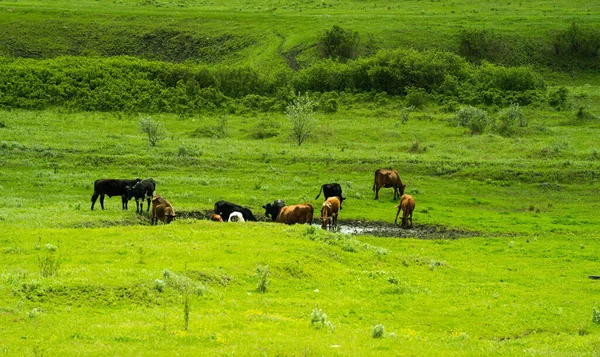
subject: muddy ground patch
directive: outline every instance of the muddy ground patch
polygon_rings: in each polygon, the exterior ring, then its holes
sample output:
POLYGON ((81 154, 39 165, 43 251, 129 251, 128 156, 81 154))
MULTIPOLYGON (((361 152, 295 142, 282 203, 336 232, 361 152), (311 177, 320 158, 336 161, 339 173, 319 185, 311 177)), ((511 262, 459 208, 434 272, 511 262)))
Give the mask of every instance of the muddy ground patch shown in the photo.
MULTIPOLYGON (((451 239, 475 237, 482 236, 481 232, 465 230, 455 229, 439 225, 434 225, 414 224, 413 227, 405 229, 398 225, 391 223, 380 221, 356 220, 339 220, 338 225, 338 232, 346 234, 359 235, 368 235, 382 237, 413 238, 426 239, 451 239)), ((178 212, 178 218, 197 219, 208 219, 214 211, 210 210, 205 210, 201 211, 182 211, 178 212)), ((263 215, 255 214, 258 221, 272 221, 263 215)), ((313 225, 320 228, 320 219, 316 218, 313 221, 313 225)))

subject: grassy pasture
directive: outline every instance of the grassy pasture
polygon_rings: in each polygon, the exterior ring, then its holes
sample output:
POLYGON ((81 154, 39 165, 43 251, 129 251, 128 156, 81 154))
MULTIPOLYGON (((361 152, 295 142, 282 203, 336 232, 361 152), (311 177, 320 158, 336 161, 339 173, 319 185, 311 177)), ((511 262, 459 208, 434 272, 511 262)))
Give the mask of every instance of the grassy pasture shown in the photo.
POLYGON ((59 110, 38 112, 19 111, 1 112, 7 127, 0 130, 0 148, 2 156, 0 219, 6 230, 2 240, 3 271, 1 276, 3 340, 0 349, 6 354, 90 354, 94 355, 188 353, 216 355, 424 355, 491 355, 570 354, 593 355, 597 350, 600 327, 592 322, 592 309, 597 306, 598 284, 586 276, 598 272, 598 193, 595 175, 599 164, 592 151, 597 123, 576 123, 572 114, 529 109, 530 126, 520 136, 505 138, 493 134, 471 135, 446 123, 449 115, 431 110, 431 118, 418 119, 420 112, 402 125, 393 108, 345 107, 335 114, 318 115, 317 136, 298 148, 289 138, 285 115, 274 113, 225 117, 161 115, 152 116, 165 124, 169 137, 150 149, 138 127, 139 116, 105 113, 66 113, 59 110), (106 199, 106 210, 89 211, 93 180, 100 177, 155 177, 158 192, 170 199, 178 212, 210 209, 215 201, 225 199, 242 204, 261 214, 263 204, 282 197, 287 203, 313 202, 321 183, 339 181, 347 197, 341 219, 393 221, 395 210, 390 189, 383 189, 377 202, 370 188, 375 167, 396 166, 416 201, 415 226, 433 225, 478 232, 476 237, 451 240, 393 239, 325 233, 305 226, 287 227, 267 222, 234 225, 183 218, 168 226, 148 227, 148 217, 120 209, 120 198, 106 199), (279 122, 281 135, 260 141, 250 137, 259 120, 279 122), (268 265, 270 274, 267 293, 258 293, 256 269, 268 265), (218 127, 223 119, 227 137, 196 137, 196 129, 218 127), (59 259, 58 276, 40 277, 40 272, 47 257, 59 259), (311 312, 320 308, 335 328, 311 326, 311 312), (157 279, 166 281, 165 269, 189 284, 168 283, 162 292, 157 290, 157 279), (371 330, 378 323, 385 327, 384 339, 372 339, 371 330), (186 331, 184 313, 186 297, 191 307, 186 331), (411 153, 415 139, 426 149, 411 153))
MULTIPOLYGON (((600 171, 599 140, 600 86, 597 72, 553 72, 542 70, 551 90, 565 85, 575 99, 580 94, 591 117, 577 118, 577 106, 558 112, 541 103, 524 108, 529 125, 508 138, 488 131, 477 136, 447 123, 452 115, 432 104, 413 113, 405 124, 398 117, 406 99, 390 97, 380 102, 341 102, 337 113, 317 113, 316 134, 299 148, 290 138, 287 117, 282 113, 210 114, 71 112, 61 108, 40 111, 0 110, 0 356, 109 355, 321 356, 458 355, 487 356, 542 355, 597 356, 600 349, 600 316, 594 317, 594 308, 600 308, 600 284, 587 276, 600 274, 598 175, 600 171), (383 189, 377 202, 371 189, 375 168, 396 167, 416 203, 414 226, 465 233, 469 237, 428 239, 357 236, 325 232, 316 227, 279 225, 269 222, 222 224, 182 217, 184 213, 208 211, 221 198, 246 206, 262 216, 262 204, 281 198, 289 204, 310 202, 319 207, 323 199, 314 199, 322 183, 340 182, 347 198, 340 220, 392 223, 396 212, 390 189, 383 189), (120 210, 120 198, 106 198, 106 210, 90 210, 93 180, 104 177, 134 178, 154 177, 158 192, 169 199, 181 216, 170 225, 149 226, 149 215, 120 210), (165 125, 168 138, 150 148, 137 123, 148 114, 165 125), (277 136, 257 140, 254 135, 263 127, 276 128, 277 136), (383 338, 372 337, 375 325, 384 326, 383 338)), ((479 28, 533 43, 575 22, 583 26, 599 24, 600 3, 580 0, 511 2, 483 1, 297 1, 105 0, 5 1, 0 1, 0 56, 46 58, 60 55, 91 56, 132 55, 156 60, 249 65, 268 71, 287 66, 286 55, 294 54, 307 64, 314 60, 314 39, 334 25, 360 32, 363 43, 387 50, 403 46, 457 51, 459 31, 479 28), (185 44, 195 42, 193 57, 185 44), (164 40, 174 47, 163 51, 164 40)))

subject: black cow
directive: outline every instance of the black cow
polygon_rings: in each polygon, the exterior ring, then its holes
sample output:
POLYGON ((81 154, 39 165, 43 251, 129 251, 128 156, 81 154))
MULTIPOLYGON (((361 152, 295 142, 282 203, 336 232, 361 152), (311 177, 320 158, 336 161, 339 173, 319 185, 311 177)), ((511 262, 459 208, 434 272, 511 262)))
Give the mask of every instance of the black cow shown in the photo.
POLYGON ((117 196, 121 196, 122 200, 122 209, 127 209, 128 203, 127 195, 128 193, 128 188, 134 185, 141 180, 138 178, 132 180, 112 179, 99 179, 94 182, 94 192, 91 198, 91 210, 93 210, 96 201, 100 196, 100 203, 103 210, 104 208, 104 199, 105 195, 110 197, 117 196))
POLYGON ((323 184, 319 193, 316 197, 315 199, 318 199, 322 191, 326 200, 330 197, 338 197, 340 200, 340 209, 342 209, 341 205, 344 199, 346 198, 342 197, 342 189, 340 185, 336 183, 331 183, 333 184, 323 184))
POLYGON ((228 221, 230 216, 232 212, 236 211, 241 213, 246 221, 257 221, 250 209, 222 200, 215 203, 214 209, 214 213, 220 215, 224 221, 228 221))
POLYGON ((282 207, 286 206, 285 205, 284 201, 279 199, 280 200, 275 200, 272 204, 270 203, 265 204, 267 205, 262 206, 265 210, 265 216, 267 217, 270 215, 273 221, 276 221, 278 215, 282 207))
POLYGON ((127 194, 127 200, 130 200, 131 198, 135 198, 136 204, 136 213, 143 213, 143 203, 145 198, 147 201, 147 211, 149 211, 151 200, 153 196, 156 189, 156 183, 152 178, 148 178, 135 183, 132 187, 128 187, 127 194))

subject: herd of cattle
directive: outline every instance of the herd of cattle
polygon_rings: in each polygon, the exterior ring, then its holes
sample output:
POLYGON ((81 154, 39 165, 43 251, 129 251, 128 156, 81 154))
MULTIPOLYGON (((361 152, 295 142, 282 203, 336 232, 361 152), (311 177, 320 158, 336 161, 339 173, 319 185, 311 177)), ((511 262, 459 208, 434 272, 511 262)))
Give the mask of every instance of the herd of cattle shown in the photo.
MULTIPOLYGON (((156 194, 156 183, 152 178, 142 180, 138 178, 132 180, 114 179, 99 179, 94 182, 94 192, 91 199, 91 211, 99 197, 100 205, 104 209, 104 197, 120 196, 122 201, 122 209, 128 209, 128 202, 134 197, 136 204, 136 213, 142 213, 145 199, 147 203, 147 213, 151 209, 151 223, 155 224, 159 220, 165 223, 169 223, 175 218, 176 214, 172 204, 162 196, 156 194)), ((396 170, 378 169, 375 173, 373 187, 375 194, 375 199, 379 199, 379 189, 384 188, 394 188, 394 200, 400 198, 400 203, 397 207, 395 223, 397 224, 398 214, 403 210, 402 227, 412 226, 412 213, 415 207, 415 202, 412 196, 404 194, 405 186, 396 170)), ((313 220, 314 208, 312 204, 308 203, 293 205, 286 205, 282 199, 263 205, 267 219, 270 215, 272 221, 287 224, 311 224, 313 220)), ((336 183, 322 185, 316 200, 323 193, 325 200, 321 207, 321 225, 323 229, 337 230, 337 218, 344 199, 341 186, 336 183)), ((222 200, 215 203, 211 220, 223 222, 246 221, 257 221, 250 209, 222 200)))

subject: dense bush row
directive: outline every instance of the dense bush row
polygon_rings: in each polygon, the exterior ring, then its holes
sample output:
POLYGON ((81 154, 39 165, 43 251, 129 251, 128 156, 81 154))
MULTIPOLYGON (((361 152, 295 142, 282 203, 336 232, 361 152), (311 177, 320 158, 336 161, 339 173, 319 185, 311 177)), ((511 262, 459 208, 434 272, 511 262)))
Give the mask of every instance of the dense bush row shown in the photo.
MULTIPOLYGON (((411 50, 383 51, 372 57, 342 63, 330 60, 323 60, 310 67, 297 72, 286 70, 275 72, 262 71, 248 66, 212 66, 149 61, 130 57, 101 58, 69 57, 42 60, 24 59, 0 59, 0 107, 36 109, 54 106, 62 106, 78 110, 164 112, 182 113, 210 109, 226 109, 236 105, 260 111, 281 110, 290 99, 290 94, 296 92, 313 92, 386 93, 390 95, 426 95, 441 102, 451 101, 456 103, 505 105, 510 103, 529 104, 544 96, 545 83, 529 68, 506 68, 484 63, 479 66, 472 65, 457 55, 441 52, 422 52, 411 50)), ((337 107, 335 97, 325 99, 320 108, 333 112, 337 107)))
POLYGON ((600 26, 583 26, 573 23, 569 28, 556 30, 543 38, 535 38, 524 36, 500 34, 487 30, 481 30, 475 29, 462 31, 459 36, 458 54, 475 63, 479 63, 484 60, 495 63, 507 65, 515 65, 532 64, 564 70, 580 69, 585 70, 600 70, 600 26))

